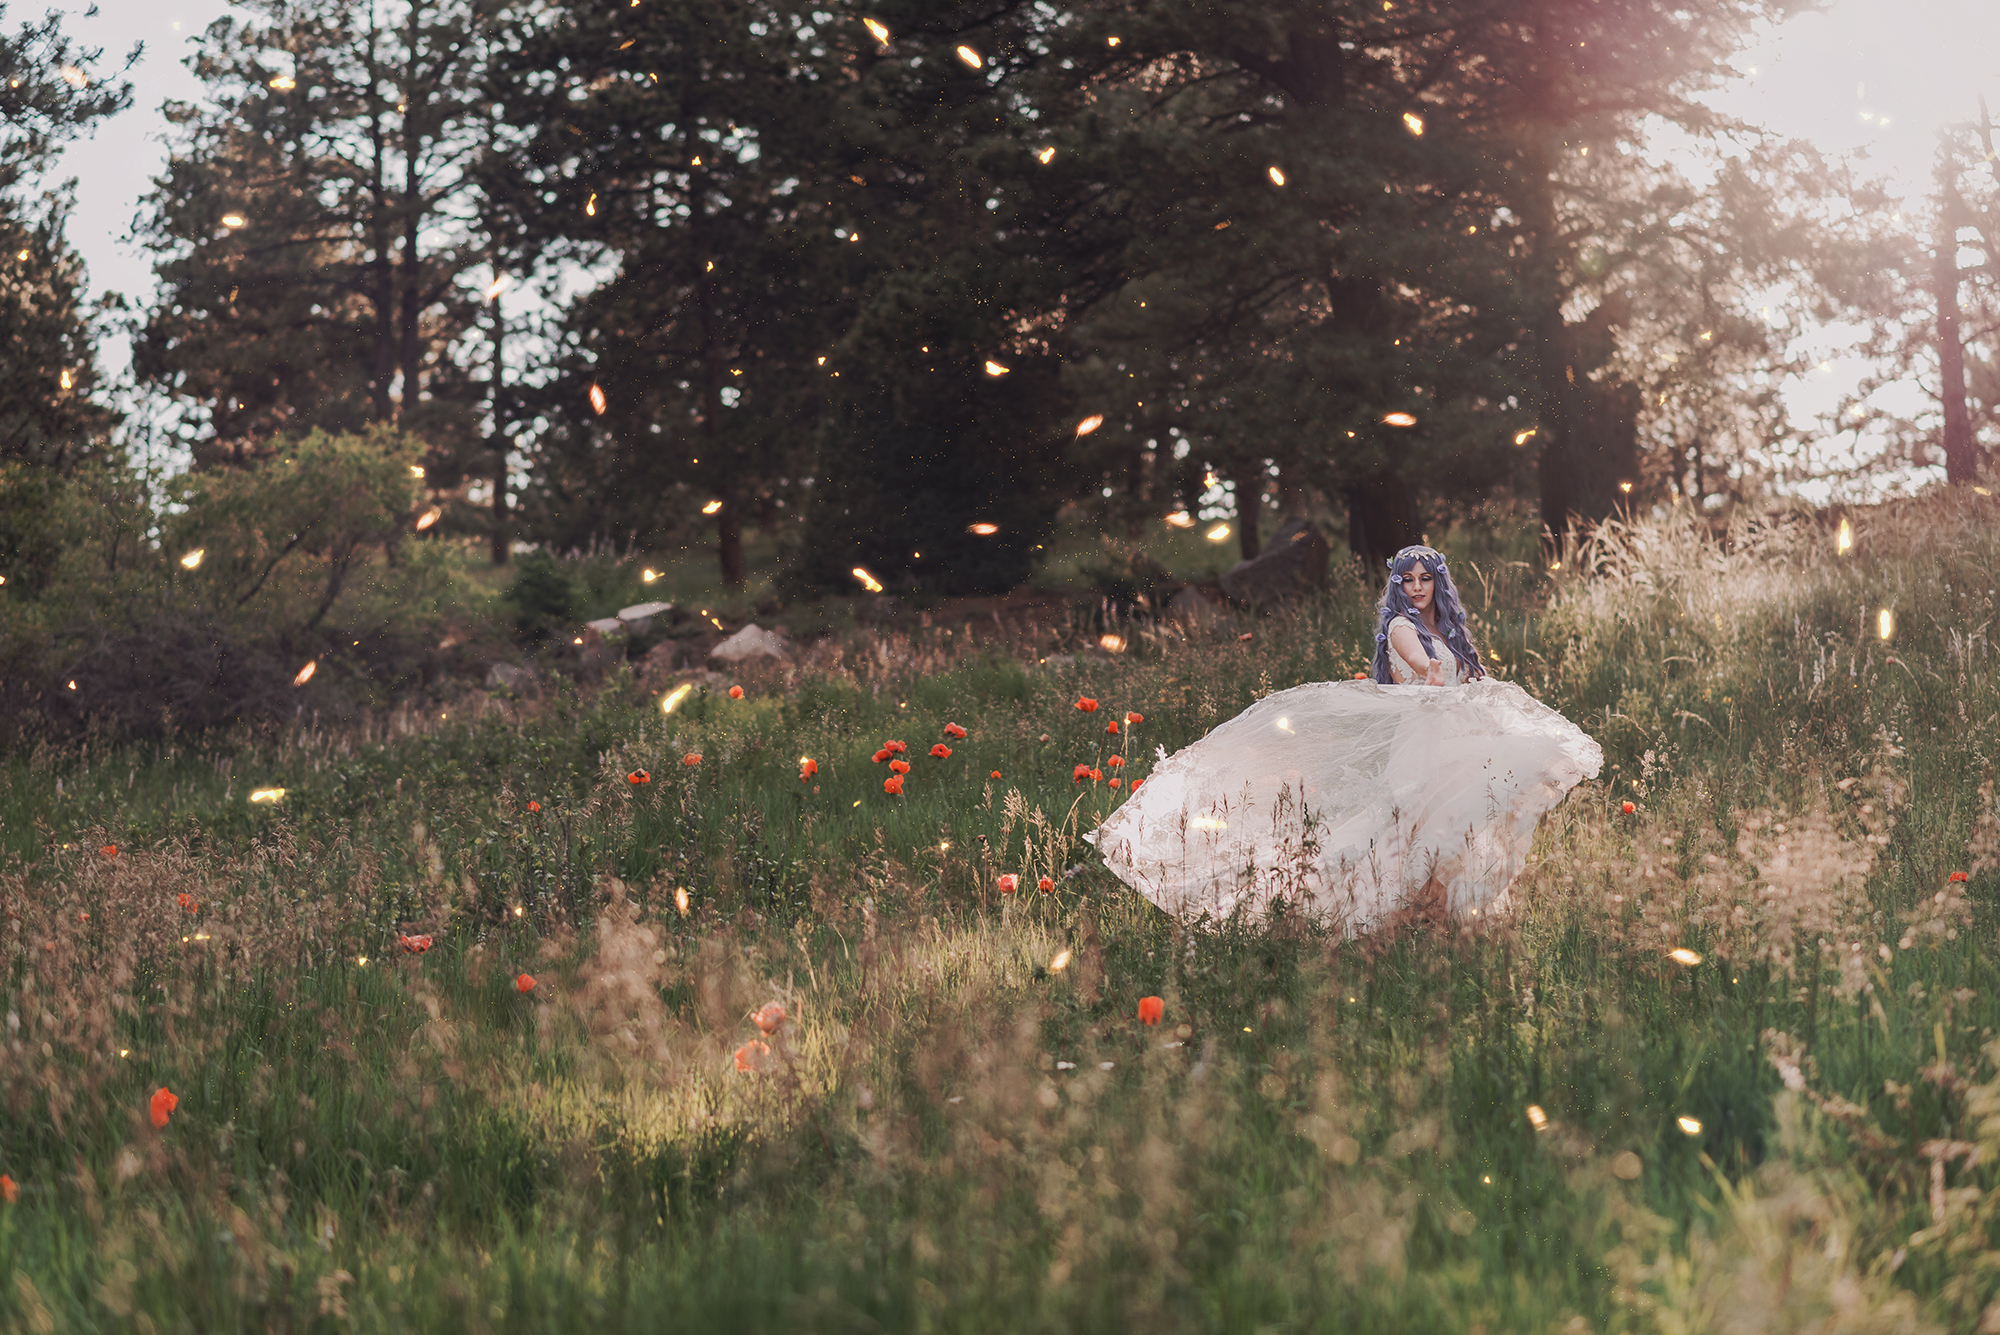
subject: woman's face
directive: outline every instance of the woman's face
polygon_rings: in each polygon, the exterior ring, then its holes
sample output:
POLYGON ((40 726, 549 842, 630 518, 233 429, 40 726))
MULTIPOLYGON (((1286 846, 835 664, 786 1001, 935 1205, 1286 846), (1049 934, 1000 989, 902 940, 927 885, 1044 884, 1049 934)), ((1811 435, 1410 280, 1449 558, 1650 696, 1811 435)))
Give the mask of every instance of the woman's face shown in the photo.
POLYGON ((1419 612, 1428 612, 1432 607, 1435 588, 1435 576, 1420 563, 1402 576, 1402 587, 1406 595, 1419 612))

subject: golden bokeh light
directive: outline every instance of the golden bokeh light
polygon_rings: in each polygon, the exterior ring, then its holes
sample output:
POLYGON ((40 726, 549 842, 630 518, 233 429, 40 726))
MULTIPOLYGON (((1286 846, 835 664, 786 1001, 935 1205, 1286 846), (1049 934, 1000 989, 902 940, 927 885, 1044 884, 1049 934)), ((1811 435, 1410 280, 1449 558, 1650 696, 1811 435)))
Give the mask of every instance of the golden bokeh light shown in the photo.
POLYGON ((1385 414, 1381 420, 1385 424, 1403 428, 1412 427, 1418 423, 1416 417, 1410 413, 1397 411, 1385 414))
POLYGON ((1836 536, 1836 554, 1843 556, 1851 550, 1854 544, 1853 531, 1850 521, 1842 517, 1836 536))
POLYGON ((1218 524, 1207 532, 1206 537, 1209 542, 1218 543, 1226 540, 1232 531, 1229 524, 1218 524))
POLYGON ((1405 112, 1402 119, 1407 130, 1414 136, 1422 136, 1425 131, 1425 120, 1415 113, 1405 112))
POLYGON ((862 22, 870 34, 878 44, 887 45, 890 39, 890 30, 883 24, 872 18, 863 18, 862 22))
POLYGON ((1880 640, 1887 641, 1893 637, 1895 622, 1894 614, 1891 609, 1883 608, 1878 611, 1877 624, 1877 633, 1880 640))
POLYGON ((711 500, 702 507, 702 514, 707 515, 713 515, 719 512, 723 507, 723 502, 720 500, 711 500))
POLYGON ((248 801, 253 804, 274 804, 282 800, 288 791, 282 787, 270 787, 253 790, 249 795, 248 801))
POLYGON ((220 220, 223 227, 233 230, 243 228, 247 223, 246 216, 235 213, 229 213, 222 216, 220 220))
POLYGON ((1268 175, 1273 184, 1281 187, 1286 184, 1286 176, 1282 169, 1274 165, 1268 168, 1268 175))
POLYGON ((854 578, 861 583, 868 592, 878 594, 884 591, 884 586, 865 568, 857 566, 851 572, 854 578))
POLYGON ((961 61, 971 68, 976 69, 983 68, 985 61, 978 51, 966 45, 959 45, 956 49, 956 54, 961 61))
POLYGON ((1054 159, 1057 150, 1052 146, 1046 146, 1036 154, 1038 161, 1044 165, 1049 164, 1054 159))
POLYGON ((590 387, 588 395, 592 408, 596 414, 602 415, 607 411, 608 403, 605 393, 599 384, 593 383, 590 387))
POLYGON ((989 359, 984 362, 985 373, 990 377, 997 378, 1002 377, 1010 373, 1011 368, 989 359))
POLYGON ((303 686, 313 678, 317 668, 317 660, 308 662, 298 670, 292 682, 294 687, 303 686))
POLYGON ((296 80, 293 76, 281 74, 272 78, 268 82, 268 86, 274 90, 282 92, 293 91, 297 85, 296 80))
POLYGON ((1182 529, 1192 528, 1197 521, 1186 511, 1182 510, 1166 515, 1164 522, 1171 526, 1182 529))
POLYGON ((1702 956, 1693 950, 1683 947, 1677 947, 1667 952, 1667 958, 1685 967, 1696 967, 1702 962, 1702 956))
POLYGON ((442 516, 442 508, 433 506, 417 518, 415 525, 416 531, 424 531, 434 525, 442 516))
POLYGON ((999 529, 995 523, 981 521, 969 525, 967 531, 972 534, 980 536, 991 536, 997 534, 999 529))
POLYGON ((694 688, 693 683, 683 683, 675 688, 664 697, 662 703, 662 713, 669 716, 682 704, 694 688))
POLYGON ((1105 419, 1102 414, 1094 414, 1085 418, 1078 424, 1075 434, 1079 437, 1090 434, 1100 428, 1104 423, 1105 419))
POLYGON ((197 569, 201 564, 205 556, 205 548, 197 548, 184 555, 179 562, 182 567, 189 570, 197 569))

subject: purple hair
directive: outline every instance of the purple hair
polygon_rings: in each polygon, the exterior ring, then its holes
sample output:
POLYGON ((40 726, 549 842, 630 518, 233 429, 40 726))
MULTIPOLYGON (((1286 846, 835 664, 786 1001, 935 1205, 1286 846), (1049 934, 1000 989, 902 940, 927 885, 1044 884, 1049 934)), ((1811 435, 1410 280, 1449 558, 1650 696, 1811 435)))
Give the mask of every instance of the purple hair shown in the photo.
POLYGON ((1427 656, 1437 656, 1432 637, 1404 589, 1403 578, 1420 566, 1435 576, 1433 604, 1446 648, 1466 670, 1467 679, 1477 679, 1486 675, 1467 631, 1464 611, 1442 554, 1426 546, 1405 547, 1389 560, 1390 578, 1378 606, 1378 627, 1372 669, 1372 679, 1381 684, 1396 684, 1389 660, 1388 625, 1399 614, 1413 623, 1427 656))

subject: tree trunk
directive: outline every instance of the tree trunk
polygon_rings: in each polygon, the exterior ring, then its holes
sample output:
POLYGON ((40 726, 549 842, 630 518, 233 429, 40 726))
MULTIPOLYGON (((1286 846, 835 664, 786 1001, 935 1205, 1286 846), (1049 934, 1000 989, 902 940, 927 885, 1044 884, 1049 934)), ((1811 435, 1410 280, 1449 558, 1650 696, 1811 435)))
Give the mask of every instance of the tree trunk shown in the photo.
POLYGON ((1966 397, 1963 348, 1960 330, 1959 288, 1960 276, 1957 264, 1957 240, 1947 192, 1941 190, 1938 202, 1939 216, 1932 276, 1937 310, 1936 340, 1940 366, 1940 392, 1943 414, 1943 443, 1948 485, 1968 485, 1976 480, 1976 462, 1966 397))
POLYGON ((1261 550, 1260 529, 1262 495, 1266 474, 1262 461, 1251 461, 1238 467, 1232 475, 1238 516, 1238 534, 1241 559, 1246 561, 1255 559, 1261 550))
POLYGON ((746 581, 746 574, 742 543, 741 504, 733 489, 720 494, 722 505, 716 515, 717 529, 717 554, 722 578, 726 587, 733 590, 742 588, 746 581))
POLYGON ((508 516, 508 441, 501 397, 502 385, 504 319, 499 295, 493 297, 492 359, 490 381, 491 437, 493 500, 490 558, 492 566, 508 565, 510 552, 508 516))

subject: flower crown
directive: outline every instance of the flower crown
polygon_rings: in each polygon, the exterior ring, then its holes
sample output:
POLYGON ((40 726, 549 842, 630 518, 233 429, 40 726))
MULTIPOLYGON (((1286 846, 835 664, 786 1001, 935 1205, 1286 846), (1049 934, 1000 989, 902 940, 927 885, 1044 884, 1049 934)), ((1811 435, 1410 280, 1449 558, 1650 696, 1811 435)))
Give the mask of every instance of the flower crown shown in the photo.
MULTIPOLYGON (((1386 563, 1392 572, 1396 561, 1411 555, 1435 557, 1438 570, 1442 572, 1448 571, 1448 564, 1445 557, 1439 552, 1427 546, 1413 545, 1398 552, 1395 557, 1389 558, 1386 563)), ((1404 578, 1402 574, 1391 573, 1390 579, 1392 583, 1401 584, 1404 578)))

